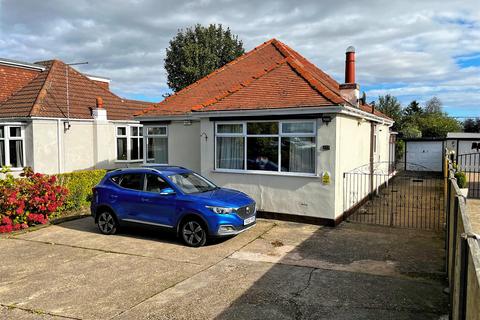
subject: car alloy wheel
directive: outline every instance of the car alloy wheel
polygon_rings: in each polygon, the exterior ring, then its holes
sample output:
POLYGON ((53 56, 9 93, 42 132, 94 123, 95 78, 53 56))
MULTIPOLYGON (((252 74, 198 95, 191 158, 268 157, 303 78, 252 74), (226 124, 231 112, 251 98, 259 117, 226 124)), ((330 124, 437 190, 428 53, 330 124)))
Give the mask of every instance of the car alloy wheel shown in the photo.
POLYGON ((206 234, 205 230, 202 225, 198 222, 194 220, 190 220, 185 223, 182 228, 182 234, 184 242, 188 245, 194 247, 198 247, 204 245, 206 241, 206 234))
POLYGON ((115 219, 115 218, 111 212, 106 211, 101 213, 98 218, 98 222, 97 222, 99 230, 104 234, 114 234, 116 231, 117 227, 117 223, 115 219))

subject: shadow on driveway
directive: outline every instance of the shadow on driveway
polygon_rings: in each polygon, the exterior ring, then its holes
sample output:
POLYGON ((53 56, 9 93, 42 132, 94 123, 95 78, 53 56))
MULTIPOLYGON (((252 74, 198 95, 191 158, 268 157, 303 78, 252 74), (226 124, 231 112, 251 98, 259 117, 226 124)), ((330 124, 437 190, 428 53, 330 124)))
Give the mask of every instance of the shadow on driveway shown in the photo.
MULTIPOLYGON (((184 245, 181 240, 176 235, 176 231, 145 225, 126 224, 121 226, 117 231, 116 236, 119 236, 139 239, 156 241, 179 245, 184 245)), ((58 224, 59 227, 101 235, 101 233, 91 217, 81 219, 75 220, 66 223, 58 224), (89 224, 85 222, 89 220, 89 224)), ((212 238, 207 241, 206 246, 215 245, 231 239, 233 237, 225 237, 223 238, 212 238)))
MULTIPOLYGON (((275 263, 232 303, 215 318, 218 319, 426 319, 436 319, 448 313, 448 296, 442 292, 446 284, 443 270, 444 256, 442 237, 436 233, 345 223, 335 229, 325 228, 319 229, 277 261, 271 258, 274 254, 261 252, 266 243, 254 243, 231 257, 256 263, 267 262, 275 263)), ((282 247, 281 240, 270 238, 269 242, 278 248, 282 247)))
POLYGON ((23 310, 40 310, 46 315, 88 319, 355 319, 436 319, 447 313, 447 296, 443 294, 444 282, 443 265, 444 253, 442 236, 432 232, 347 223, 334 228, 259 219, 256 227, 227 241, 201 248, 190 248, 179 244, 172 235, 161 234, 145 229, 129 229, 120 235, 106 236, 99 233, 91 218, 67 222, 0 241, 4 261, 0 266, 0 274, 9 275, 0 279, 0 306, 13 306, 14 312, 7 308, 0 309, 0 316, 21 315, 15 318, 31 318, 23 310))

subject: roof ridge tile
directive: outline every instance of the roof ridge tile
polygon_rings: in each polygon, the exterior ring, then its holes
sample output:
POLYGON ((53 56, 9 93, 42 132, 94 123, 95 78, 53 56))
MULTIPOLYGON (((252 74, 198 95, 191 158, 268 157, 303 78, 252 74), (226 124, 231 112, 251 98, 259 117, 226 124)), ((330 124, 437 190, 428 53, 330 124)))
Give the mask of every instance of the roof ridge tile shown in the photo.
POLYGON ((58 60, 56 60, 46 61, 45 64, 48 69, 49 70, 46 70, 47 74, 44 79, 40 89, 30 110, 28 113, 28 116, 33 116, 40 108, 41 110, 40 102, 43 101, 48 93, 47 88, 46 88, 48 80, 50 80, 52 76, 52 71, 57 61, 58 60), (50 63, 49 67, 46 63, 50 63))
POLYGON ((333 103, 338 104, 342 104, 346 102, 342 97, 333 92, 326 86, 320 81, 319 81, 301 64, 295 59, 291 57, 287 58, 287 63, 302 77, 320 94, 324 96, 333 103))

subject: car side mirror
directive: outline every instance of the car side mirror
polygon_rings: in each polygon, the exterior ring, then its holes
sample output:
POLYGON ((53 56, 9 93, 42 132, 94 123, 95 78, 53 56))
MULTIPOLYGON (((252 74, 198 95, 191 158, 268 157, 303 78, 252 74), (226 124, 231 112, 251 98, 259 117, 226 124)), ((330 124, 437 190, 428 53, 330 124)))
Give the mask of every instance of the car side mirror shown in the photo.
POLYGON ((160 191, 160 195, 174 195, 176 192, 171 188, 165 188, 160 191))

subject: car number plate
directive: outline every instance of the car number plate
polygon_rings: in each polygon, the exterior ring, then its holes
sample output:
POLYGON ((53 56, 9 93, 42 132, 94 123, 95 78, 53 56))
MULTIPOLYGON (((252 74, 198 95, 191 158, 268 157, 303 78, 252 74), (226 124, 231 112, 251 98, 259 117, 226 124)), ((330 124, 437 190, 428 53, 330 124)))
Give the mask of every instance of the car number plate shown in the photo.
POLYGON ((248 225, 254 222, 255 220, 255 216, 253 216, 244 220, 244 225, 248 225))

